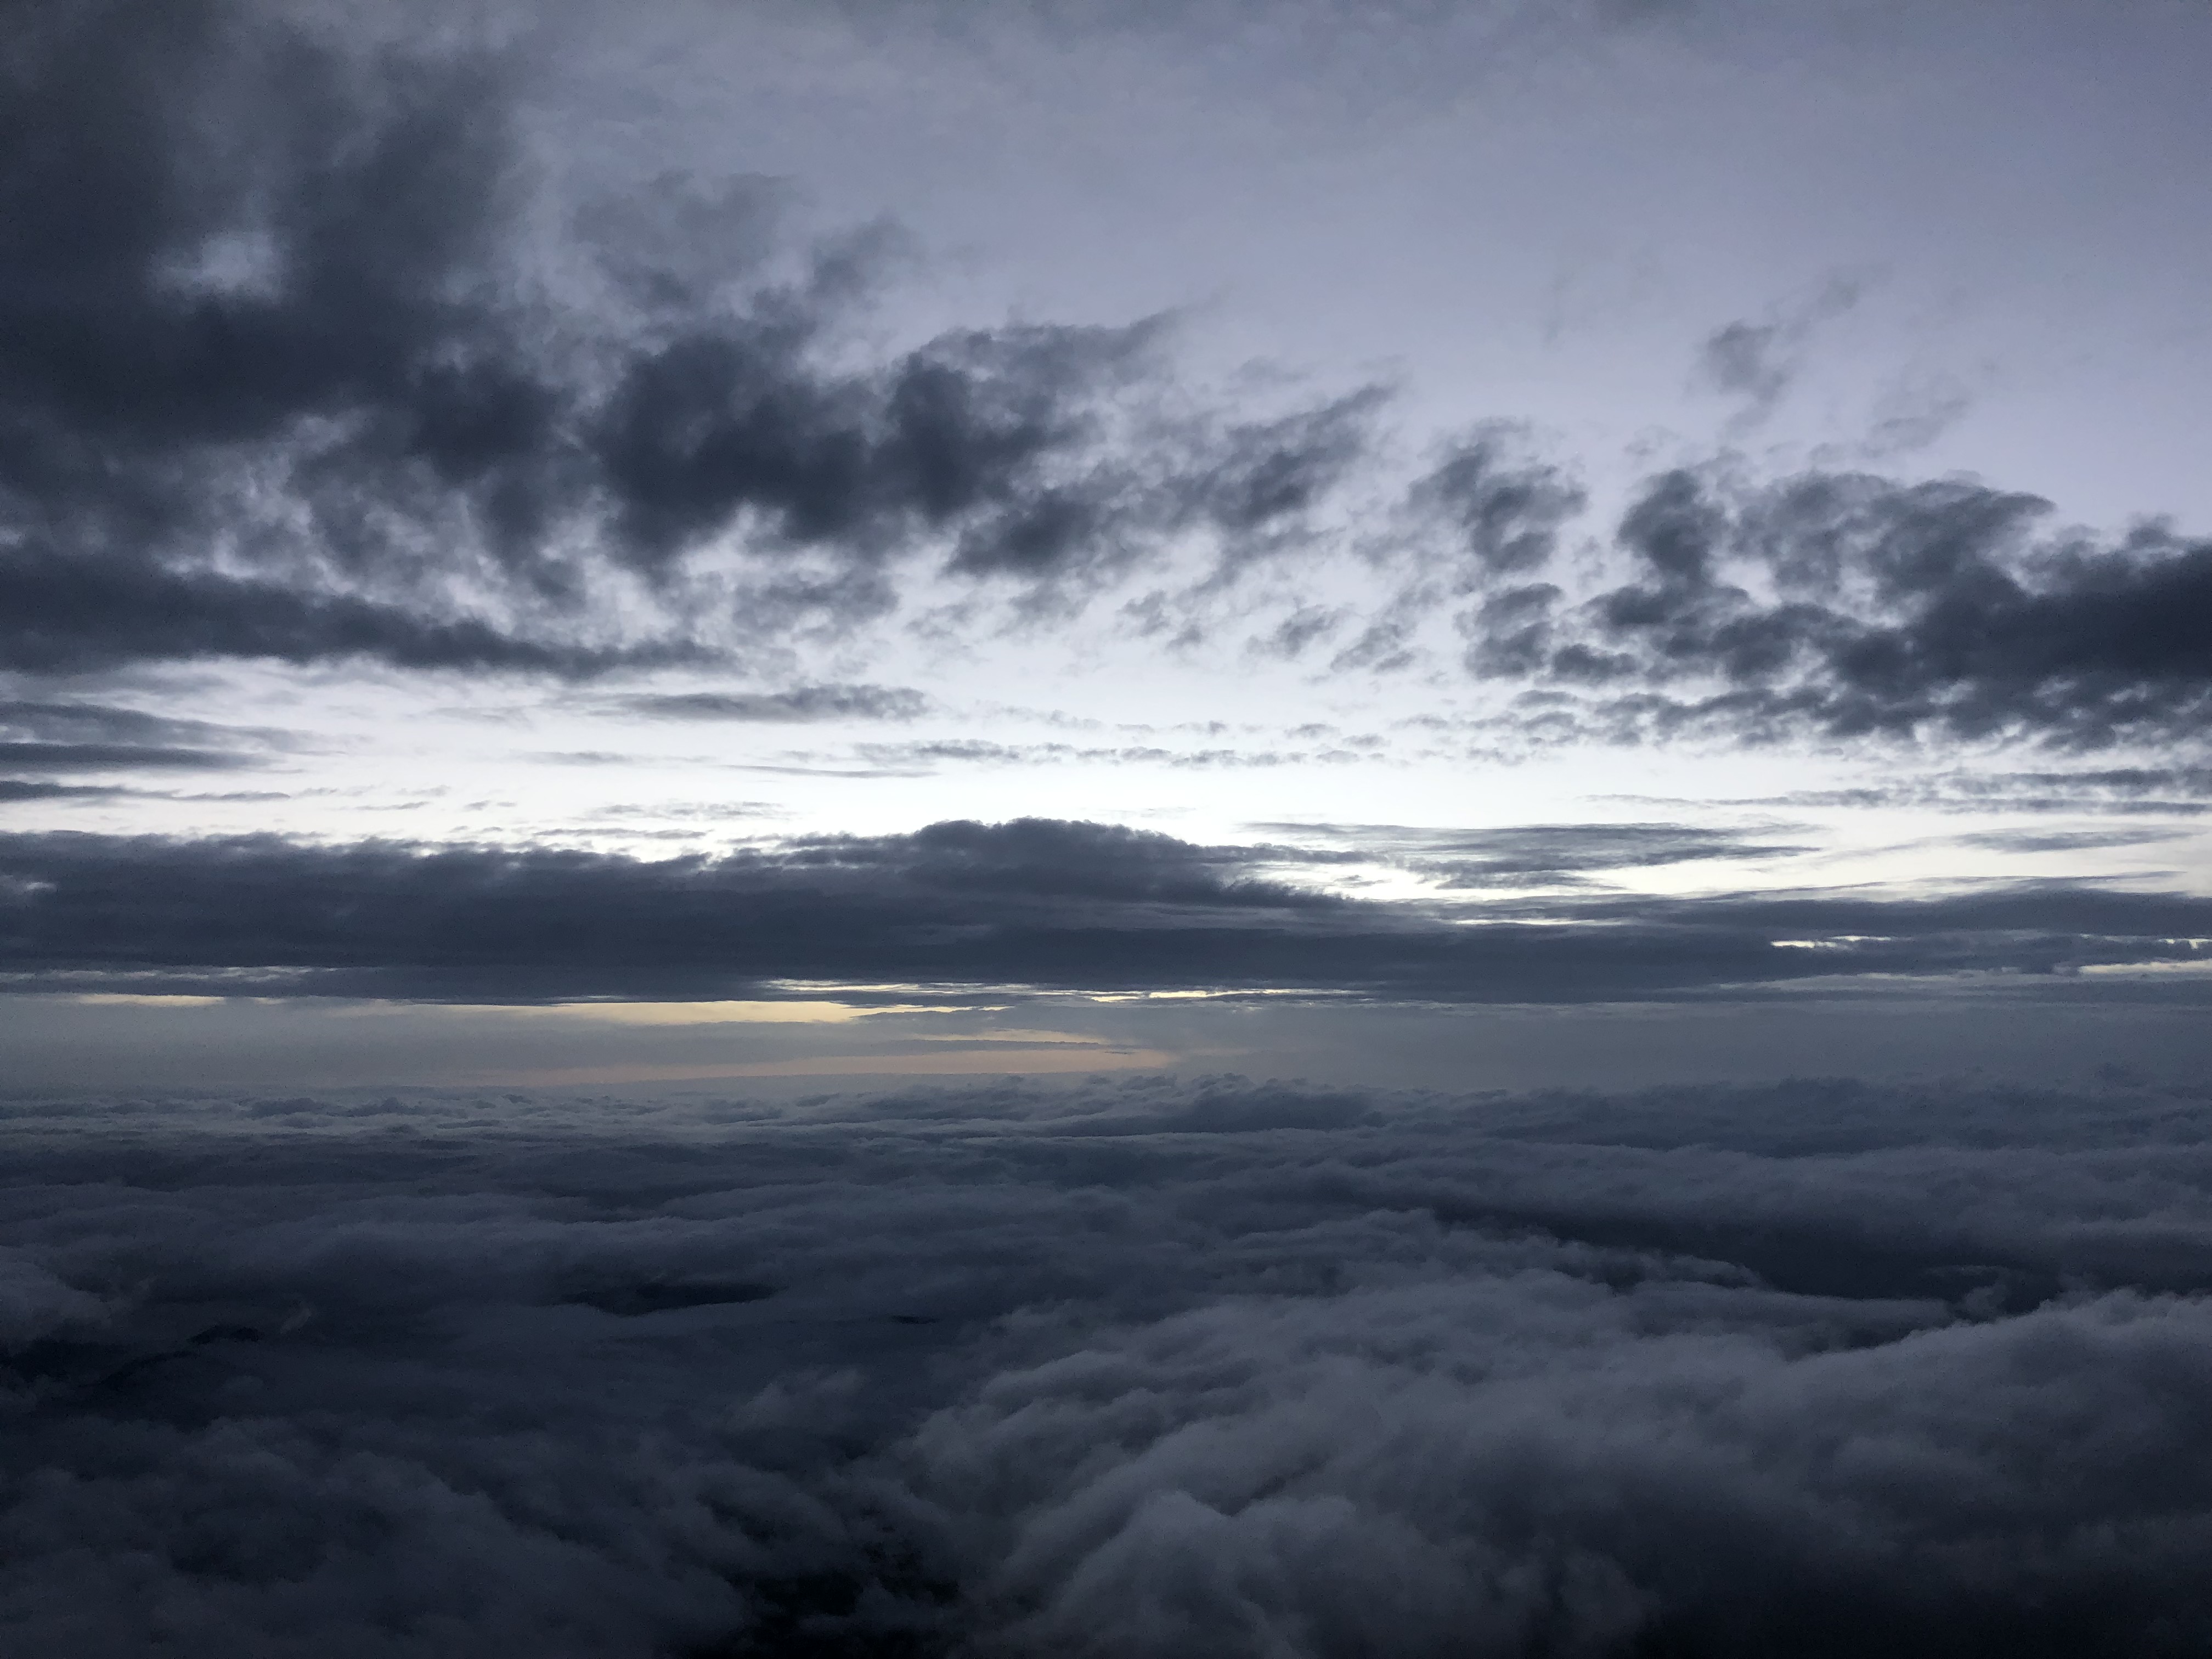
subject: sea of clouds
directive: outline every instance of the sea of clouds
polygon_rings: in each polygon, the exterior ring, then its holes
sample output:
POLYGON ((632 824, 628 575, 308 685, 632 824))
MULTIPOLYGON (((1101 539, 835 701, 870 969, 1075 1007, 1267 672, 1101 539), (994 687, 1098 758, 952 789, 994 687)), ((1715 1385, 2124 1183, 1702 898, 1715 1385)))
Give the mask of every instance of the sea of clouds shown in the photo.
POLYGON ((1620 1096, 1386 1094, 1213 1079, 978 1085, 787 1102, 441 1095, 9 1101, 0 1228, 0 1648, 29 1656, 1302 1656, 2201 1655, 2212 1642, 2212 1097, 2115 1078, 2094 1093, 1813 1082, 1620 1096))

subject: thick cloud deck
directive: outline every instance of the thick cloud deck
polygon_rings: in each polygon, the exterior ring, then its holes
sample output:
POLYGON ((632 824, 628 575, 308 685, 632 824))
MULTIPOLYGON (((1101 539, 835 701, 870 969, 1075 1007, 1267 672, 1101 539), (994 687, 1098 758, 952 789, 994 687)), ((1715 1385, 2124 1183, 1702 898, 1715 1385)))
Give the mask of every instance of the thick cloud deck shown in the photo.
MULTIPOLYGON (((653 861, 558 849, 421 848, 384 842, 324 848, 264 836, 192 842, 70 834, 0 836, 0 969, 27 983, 136 991, 347 994, 441 1000, 730 995, 783 981, 1013 984, 1078 988, 1291 987, 1468 1002, 1587 1002, 1685 995, 1832 976, 2005 971, 2062 978, 2086 966, 2202 962, 2212 899, 2065 884, 1996 887, 1943 898, 1892 898, 1850 891, 1664 899, 1617 894, 1484 909, 1471 929, 1428 904, 1345 898, 1276 879, 1276 867, 1353 855, 1195 844, 1122 826, 1026 818, 998 826, 951 820, 906 835, 803 837, 714 857, 653 861)), ((1542 866, 1674 861, 1713 850, 1692 833, 1540 825, 1415 852, 1409 864, 1469 885, 1542 866)))
POLYGON ((1224 1081, 951 1091, 773 1106, 425 1097, 18 1104, 0 1280, 8 1419, 0 1595, 12 1648, 51 1656, 883 1654, 1310 1655, 2199 1654, 2212 1638, 2212 1112, 2203 1097, 2122 1090, 2101 1097, 1817 1085, 1632 1097, 1384 1097, 1224 1081))

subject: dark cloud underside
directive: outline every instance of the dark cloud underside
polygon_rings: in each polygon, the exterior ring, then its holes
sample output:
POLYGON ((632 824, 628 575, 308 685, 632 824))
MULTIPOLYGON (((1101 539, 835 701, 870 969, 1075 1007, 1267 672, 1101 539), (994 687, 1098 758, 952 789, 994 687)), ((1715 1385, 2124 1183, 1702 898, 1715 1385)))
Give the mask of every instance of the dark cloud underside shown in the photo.
MULTIPOLYGON (((998 825, 945 822, 907 836, 817 837, 713 857, 653 862, 575 852, 422 849, 389 842, 317 848, 264 838, 194 842, 56 834, 0 840, 0 962, 21 985, 93 985, 152 973, 177 986, 495 1000, 577 995, 682 999, 734 994, 780 980, 1006 984, 1094 989, 1302 988, 1456 1002, 1584 1002, 1702 994, 1833 976, 1986 970, 2063 975, 2100 964, 2197 963, 2212 931, 2212 901, 2049 883, 1912 900, 1846 893, 1667 900, 1618 895, 1499 902, 1453 910, 1334 897, 1269 873, 1300 854, 1192 845, 1162 835, 1083 823, 1026 820, 998 825)), ((1472 878, 1446 861, 1460 884, 1498 884, 1496 871, 1472 878)))
MULTIPOLYGON (((1212 407, 1176 386, 1158 324, 958 328, 903 349, 860 351, 854 329, 881 261, 881 237, 782 247, 759 184, 680 179, 609 202, 544 203, 514 132, 526 65, 493 55, 368 51, 243 0, 75 0, 14 9, 0 135, 0 666, 46 675, 226 656, 572 675, 713 659, 805 623, 836 629, 896 611, 915 582, 981 584, 1034 615, 1060 614, 1172 551, 1187 567, 1126 615, 1168 641, 1205 637, 1224 583, 1256 560, 1328 551, 1332 514, 1391 498, 1373 390, 1269 412, 1212 407), (541 228, 559 219, 572 234, 550 252, 541 228)), ((1356 534, 1409 580, 1395 599, 1297 606, 1264 641, 1279 655, 1328 647, 1336 673, 1392 673, 1419 660, 1423 619, 1451 615, 1476 678, 1571 700, 1525 710, 1527 735, 2035 738, 2081 749, 2195 736, 2212 708, 2212 548, 2153 523, 2108 541, 2034 533, 2038 500, 1964 481, 1917 483, 1820 471, 1763 485, 1676 471, 1647 480, 1612 537, 1613 577, 1592 586, 1565 559, 1588 495, 1566 466, 1531 456, 1524 433, 1480 426, 1356 534)), ((1791 322, 1735 325, 1707 342, 1707 378, 1763 407, 1787 386, 1787 344, 1835 295, 1791 322)), ((809 718, 815 702, 728 703, 724 718, 809 718)), ((699 701, 638 712, 703 716, 699 701)))
POLYGON ((799 616, 848 620, 884 606, 884 562, 925 547, 945 569, 1017 584, 1085 584, 1169 535, 1211 537, 1226 553, 1291 534, 1364 449, 1370 397, 1264 420, 1165 412, 1158 326, 963 329, 860 368, 841 337, 878 259, 866 239, 828 246, 781 274, 756 191, 683 185, 574 218, 582 238, 550 263, 527 250, 532 184, 512 129, 517 65, 492 58, 362 52, 242 0, 77 0, 15 10, 0 150, 0 667, 72 672, 161 659, 371 657, 403 665, 578 673, 674 659, 799 616), (754 580, 691 592, 688 555, 732 536, 755 555, 754 580), (668 601, 623 635, 598 625, 611 583, 668 601))
POLYGON ((2027 738, 2082 750, 2200 735, 2212 702, 2212 545, 2147 523, 2114 543, 2033 533, 2046 502, 1962 481, 1907 485, 1867 475, 1811 472, 1761 488, 1733 488, 1685 470, 1650 479, 1620 520, 1615 541, 1631 580, 1575 599, 1553 581, 1494 582, 1465 617, 1473 671, 1489 678, 1529 678, 1585 696, 1592 730, 1632 738, 1705 732, 1760 741, 1811 733, 1834 737, 2027 738))

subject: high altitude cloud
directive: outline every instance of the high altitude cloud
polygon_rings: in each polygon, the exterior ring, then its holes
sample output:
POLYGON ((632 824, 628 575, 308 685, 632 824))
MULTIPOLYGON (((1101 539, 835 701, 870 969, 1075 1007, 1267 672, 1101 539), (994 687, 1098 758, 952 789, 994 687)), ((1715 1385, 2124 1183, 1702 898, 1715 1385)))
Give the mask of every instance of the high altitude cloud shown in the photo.
POLYGON ((1210 540, 1224 552, 1292 533, 1364 446, 1365 398, 1264 418, 1225 417, 1170 396, 1155 325, 965 329, 864 362, 842 332, 876 262, 864 237, 779 264, 756 201, 741 188, 676 184, 595 211, 552 201, 575 232, 546 247, 544 188, 515 133, 516 64, 494 56, 372 50, 246 0, 70 0, 10 9, 0 137, 0 668, 73 672, 158 659, 368 657, 406 667, 507 668, 570 674, 679 659, 799 619, 866 615, 888 605, 884 563, 921 549, 936 568, 1025 587, 1089 580, 1171 536, 1210 540), (693 556, 733 541, 751 560, 709 580, 693 556))
POLYGON ((19 988, 157 988, 499 1000, 586 996, 684 1000, 753 994, 782 981, 1011 985, 1084 989, 1299 988, 1449 1002, 1573 1003, 1693 996, 1843 975, 2001 971, 2062 975, 2095 965, 2201 963, 2212 901, 2048 883, 1910 899, 1848 891, 1663 899, 1607 892, 1451 905, 1344 898, 1285 878, 1300 867, 1393 859, 1458 889, 1571 885, 1582 871, 1778 850, 1756 842, 1720 848, 1693 831, 1564 827, 1414 849, 1202 847, 1154 833, 1086 823, 1022 819, 1007 824, 945 822, 905 836, 805 837, 722 854, 654 862, 574 851, 293 844, 268 836, 197 842, 64 834, 0 837, 0 967, 19 988))
POLYGON ((2212 1494, 2202 1380, 2212 1355, 2212 1183, 2202 1095, 2118 1088, 2101 1095, 1804 1084, 1630 1096, 1420 1096, 1157 1079, 1054 1094, 1016 1086, 771 1107, 724 1098, 648 1106, 507 1096, 15 1102, 10 1185, 0 1198, 1 1596, 19 1645, 60 1659, 182 1649, 262 1656, 1084 1654, 1114 1659, 1831 1654, 2176 1656, 2204 1650, 2212 1494))

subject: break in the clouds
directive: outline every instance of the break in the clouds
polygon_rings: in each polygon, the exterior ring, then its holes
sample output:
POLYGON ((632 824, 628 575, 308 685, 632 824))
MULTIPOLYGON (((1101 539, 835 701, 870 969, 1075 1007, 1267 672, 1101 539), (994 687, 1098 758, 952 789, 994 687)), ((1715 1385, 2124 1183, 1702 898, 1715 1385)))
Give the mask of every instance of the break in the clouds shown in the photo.
POLYGON ((1875 1089, 1838 1083, 1620 1095, 1419 1096, 1222 1080, 912 1091, 775 1107, 720 1097, 646 1107, 514 1096, 287 1096, 17 1103, 0 1317, 9 1413, 0 1591, 16 1641, 57 1659, 214 1646, 233 1654, 965 1655, 1192 1656, 1848 1653, 2175 1656, 2203 1650, 2212 1517, 2203 1404, 2212 1267, 2203 1091, 1875 1089))

